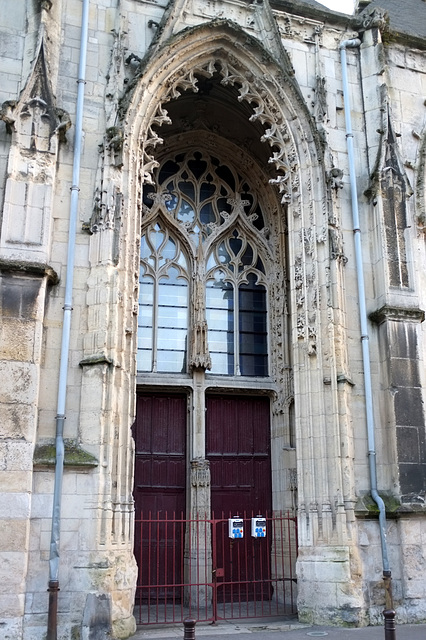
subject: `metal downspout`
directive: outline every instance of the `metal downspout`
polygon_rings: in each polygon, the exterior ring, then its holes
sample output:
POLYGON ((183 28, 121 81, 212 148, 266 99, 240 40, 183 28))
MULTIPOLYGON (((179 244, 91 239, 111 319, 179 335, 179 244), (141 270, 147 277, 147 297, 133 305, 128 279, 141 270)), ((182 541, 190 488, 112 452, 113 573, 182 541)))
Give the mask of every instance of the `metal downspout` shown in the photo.
POLYGON ((49 586, 48 623, 46 640, 57 640, 57 618, 59 585, 60 527, 62 487, 64 459, 64 441, 63 437, 66 405, 67 383, 72 304, 74 269, 76 227, 77 223, 82 135, 83 112, 89 17, 89 0, 83 0, 81 30, 80 51, 78 75, 73 165, 71 193, 70 200, 70 212, 64 307, 57 403, 56 428, 56 454, 50 548, 49 565, 49 586))
POLYGON ((385 637, 389 640, 395 636, 386 627, 389 620, 386 614, 392 612, 394 619, 391 584, 391 573, 389 564, 386 534, 386 512, 384 503, 377 490, 375 431, 373 405, 370 359, 365 287, 364 283, 360 225, 354 155, 353 138, 347 69, 346 48, 358 48, 362 42, 358 39, 352 39, 341 42, 340 47, 346 131, 353 224, 358 292, 358 298, 360 313, 361 339, 365 393, 368 451, 370 479, 370 493, 379 510, 379 525, 380 531, 383 575, 386 593, 385 627, 385 637))

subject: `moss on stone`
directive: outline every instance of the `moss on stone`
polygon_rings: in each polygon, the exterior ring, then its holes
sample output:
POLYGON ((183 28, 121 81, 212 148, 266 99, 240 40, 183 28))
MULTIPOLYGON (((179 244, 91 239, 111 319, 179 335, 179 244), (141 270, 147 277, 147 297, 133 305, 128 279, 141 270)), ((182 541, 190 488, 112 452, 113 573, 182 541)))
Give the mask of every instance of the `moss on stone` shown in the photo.
MULTIPOLYGON (((64 467, 91 468, 98 466, 98 459, 83 449, 73 440, 64 440, 65 453, 64 458, 64 467)), ((54 442, 48 442, 50 443, 36 445, 33 459, 34 467, 51 467, 55 465, 56 459, 56 447, 54 442)))
MULTIPOLYGON (((369 515, 379 515, 379 510, 378 506, 370 494, 364 494, 358 501, 356 508, 356 512, 363 512, 369 515)), ((400 501, 395 496, 387 494, 379 494, 383 501, 385 506, 386 514, 393 514, 397 512, 401 505, 400 501)))

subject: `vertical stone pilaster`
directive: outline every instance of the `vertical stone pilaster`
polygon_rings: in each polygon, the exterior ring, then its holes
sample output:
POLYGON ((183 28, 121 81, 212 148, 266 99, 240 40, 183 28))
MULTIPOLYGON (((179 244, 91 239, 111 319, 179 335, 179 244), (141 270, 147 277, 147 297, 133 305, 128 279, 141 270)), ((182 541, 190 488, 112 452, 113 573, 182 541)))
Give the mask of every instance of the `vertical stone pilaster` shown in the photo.
POLYGON ((379 333, 381 345, 382 357, 385 361, 386 373, 386 401, 388 437, 393 444, 396 463, 395 475, 399 485, 399 491, 402 502, 423 503, 426 495, 426 444, 425 421, 420 374, 419 352, 416 325, 424 319, 424 313, 418 309, 384 307, 370 317, 379 324, 379 333))
POLYGON ((185 555, 186 559, 186 567, 191 591, 190 595, 192 607, 204 607, 211 602, 211 589, 208 585, 212 580, 212 558, 210 512, 210 493, 211 487, 209 462, 203 458, 191 460, 190 479, 190 518, 189 531, 187 531, 185 555))
POLYGON ((22 630, 28 566, 29 542, 33 484, 33 453, 36 438, 40 367, 42 343, 42 327, 48 278, 41 268, 38 273, 20 270, 23 266, 2 263, 0 277, 0 411, 0 483, 2 490, 0 505, 0 527, 3 532, 0 543, 0 574, 1 578, 0 595, 2 603, 3 633, 18 638, 22 630))

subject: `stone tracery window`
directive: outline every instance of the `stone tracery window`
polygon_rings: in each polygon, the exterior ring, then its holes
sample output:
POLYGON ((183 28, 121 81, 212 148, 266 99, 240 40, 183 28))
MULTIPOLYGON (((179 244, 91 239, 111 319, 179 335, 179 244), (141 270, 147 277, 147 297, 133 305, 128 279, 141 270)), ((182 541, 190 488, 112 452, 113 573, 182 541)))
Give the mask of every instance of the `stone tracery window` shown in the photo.
POLYGON ((267 322, 266 289, 264 285, 264 266, 255 248, 235 228, 223 241, 215 245, 207 261, 206 286, 206 313, 209 343, 213 372, 231 375, 267 376, 268 372, 267 361, 267 322))
MULTIPOLYGON (((156 175, 156 185, 147 187, 144 196, 144 220, 142 228, 138 338, 138 371, 186 373, 192 363, 204 362, 213 374, 236 376, 268 376, 267 285, 265 262, 265 242, 259 242, 266 232, 264 218, 257 196, 239 173, 210 154, 192 151, 179 154, 161 164, 156 175), (207 341, 204 354, 190 353, 191 332, 206 331, 207 341)), ((203 340, 196 340, 195 350, 202 348, 203 340)))
POLYGON ((143 371, 174 372, 184 372, 186 365, 188 322, 188 267, 187 260, 178 242, 171 237, 167 229, 156 223, 148 228, 141 241, 141 254, 138 327, 138 370, 143 371))

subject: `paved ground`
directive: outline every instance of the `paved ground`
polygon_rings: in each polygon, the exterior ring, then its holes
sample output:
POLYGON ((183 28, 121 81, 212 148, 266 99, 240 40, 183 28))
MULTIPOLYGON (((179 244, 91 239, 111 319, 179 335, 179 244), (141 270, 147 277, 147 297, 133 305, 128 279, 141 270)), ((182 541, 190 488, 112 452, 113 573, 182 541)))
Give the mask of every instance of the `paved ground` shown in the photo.
MULTIPOLYGON (((290 623, 270 622, 263 620, 261 621, 234 621, 230 622, 222 621, 214 625, 200 623, 195 626, 195 638, 225 640, 235 639, 235 635, 238 635, 238 640, 265 640, 266 635, 271 636, 266 640, 307 640, 324 637, 328 640, 385 640, 384 627, 368 627, 352 629, 334 627, 302 625, 296 622, 290 623)), ((131 640, 154 640, 183 638, 183 625, 165 625, 160 627, 150 627, 140 628, 131 640)), ((426 640, 426 623, 417 625, 396 625, 396 640, 426 640)))

